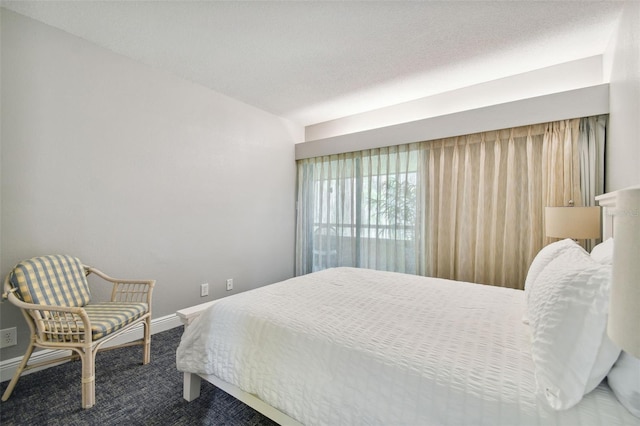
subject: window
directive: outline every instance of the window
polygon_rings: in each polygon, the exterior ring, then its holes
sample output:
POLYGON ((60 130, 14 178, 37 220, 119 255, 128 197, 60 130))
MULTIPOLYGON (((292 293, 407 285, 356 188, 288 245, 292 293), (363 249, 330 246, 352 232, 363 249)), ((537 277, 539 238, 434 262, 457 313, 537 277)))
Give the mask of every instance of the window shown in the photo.
POLYGON ((567 205, 570 199, 578 205, 593 205, 595 195, 602 193, 603 159, 606 115, 532 125, 378 149, 299 160, 298 165, 298 199, 296 249, 296 274, 300 275, 330 267, 349 266, 401 272, 517 288, 522 288, 529 265, 539 250, 551 240, 544 236, 543 210, 545 206, 567 205))
POLYGON ((297 274, 310 272, 336 266, 349 266, 416 273, 415 254, 417 205, 418 155, 417 146, 400 146, 304 160, 298 163, 298 238, 305 236, 305 250, 296 262, 297 274))

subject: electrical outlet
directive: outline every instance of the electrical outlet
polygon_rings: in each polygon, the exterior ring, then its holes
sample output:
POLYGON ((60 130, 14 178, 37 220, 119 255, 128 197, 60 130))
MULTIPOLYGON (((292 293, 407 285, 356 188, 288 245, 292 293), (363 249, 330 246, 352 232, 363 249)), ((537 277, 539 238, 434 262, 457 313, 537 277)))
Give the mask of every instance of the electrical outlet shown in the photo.
POLYGON ((200 287, 200 296, 203 297, 208 296, 209 294, 209 284, 207 283, 202 283, 200 287))
POLYGON ((233 290, 233 279, 227 279, 226 282, 226 290, 228 291, 233 290))
POLYGON ((0 330, 0 348, 3 348, 16 345, 17 343, 17 331, 15 327, 6 329, 0 330))

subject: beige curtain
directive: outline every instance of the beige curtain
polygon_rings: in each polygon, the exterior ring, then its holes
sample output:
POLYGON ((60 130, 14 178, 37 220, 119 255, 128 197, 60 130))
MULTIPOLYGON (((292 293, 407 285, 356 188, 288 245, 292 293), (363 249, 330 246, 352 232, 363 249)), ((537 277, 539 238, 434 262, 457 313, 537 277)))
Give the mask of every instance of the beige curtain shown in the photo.
MULTIPOLYGON (((543 201, 545 206, 569 206, 571 202, 575 206, 583 206, 583 201, 580 189, 580 171, 578 141, 580 119, 548 123, 544 136, 542 169, 543 173, 542 187, 543 191, 543 201)), ((545 238, 545 245, 558 239, 545 238)))
POLYGON ((535 191, 539 191, 542 138, 540 134, 531 134, 528 129, 518 129, 470 135, 430 142, 424 153, 425 171, 423 175, 428 208, 426 214, 425 256, 421 271, 424 275, 504 286, 518 286, 518 278, 527 267, 526 260, 531 252, 540 247, 538 223, 541 216, 540 202, 535 203, 535 191), (519 229, 527 229, 527 236, 523 239, 519 229))
POLYGON ((531 261, 544 244, 544 205, 566 205, 570 199, 579 199, 580 189, 578 157, 576 148, 579 119, 470 135, 427 142, 423 151, 423 174, 424 200, 418 204, 427 206, 423 214, 426 225, 423 243, 424 256, 419 265, 419 274, 516 288, 522 288, 531 261))

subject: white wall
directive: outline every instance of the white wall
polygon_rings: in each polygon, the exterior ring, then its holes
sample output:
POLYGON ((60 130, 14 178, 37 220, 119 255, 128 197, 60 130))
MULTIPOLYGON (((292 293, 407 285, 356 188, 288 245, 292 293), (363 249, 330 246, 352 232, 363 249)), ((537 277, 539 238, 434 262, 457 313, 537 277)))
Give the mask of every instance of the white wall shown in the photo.
MULTIPOLYGON (((181 308, 228 295, 224 288, 225 278, 235 278, 235 293, 293 276, 295 185, 294 142, 302 139, 302 131, 282 119, 163 72, 149 68, 63 32, 6 10, 2 10, 1 180, 0 267, 3 278, 17 261, 42 254, 70 253, 114 276, 157 279, 154 295, 154 317, 166 316, 181 308), (210 297, 199 298, 199 284, 210 282, 210 297)), ((1 360, 21 355, 28 336, 26 326, 18 311, 4 301, 1 311, 1 328, 18 326, 19 346, 1 350, 1 360)))
POLYGON ((466 87, 411 101, 334 120, 307 126, 305 130, 305 141, 312 141, 401 124, 434 117, 438 117, 526 99, 598 85, 604 82, 603 78, 602 55, 586 58, 543 68, 520 74, 466 87))
POLYGON ((605 190, 612 191, 640 183, 640 2, 634 1, 626 1, 616 36, 612 40, 608 50, 605 55, 606 66, 605 71, 610 74, 610 120, 607 140, 605 190))
POLYGON ((296 144, 295 149, 296 159, 300 159, 383 147, 395 144, 403 144, 476 133, 481 132, 547 122, 609 113, 609 87, 607 83, 588 87, 467 110, 379 128, 296 144))

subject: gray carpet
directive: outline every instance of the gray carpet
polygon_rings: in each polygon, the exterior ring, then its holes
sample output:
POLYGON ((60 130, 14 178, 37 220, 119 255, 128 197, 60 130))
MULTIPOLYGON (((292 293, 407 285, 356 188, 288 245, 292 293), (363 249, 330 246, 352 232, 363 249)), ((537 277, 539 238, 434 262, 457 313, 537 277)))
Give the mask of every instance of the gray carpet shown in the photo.
MULTIPOLYGON (((179 327, 152 336, 151 364, 141 366, 142 348, 137 346, 99 353, 96 360, 96 406, 87 410, 81 409, 81 365, 79 361, 71 362, 21 377, 9 400, 0 404, 0 422, 3 426, 16 425, 230 425, 275 426, 275 423, 212 385, 203 381, 201 397, 191 402, 186 402, 182 397, 182 374, 175 369, 175 353, 183 328, 179 327)), ((6 388, 9 382, 1 383, 1 393, 6 388)))

